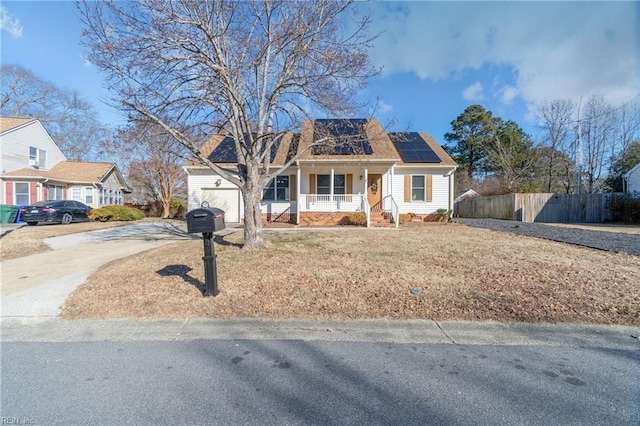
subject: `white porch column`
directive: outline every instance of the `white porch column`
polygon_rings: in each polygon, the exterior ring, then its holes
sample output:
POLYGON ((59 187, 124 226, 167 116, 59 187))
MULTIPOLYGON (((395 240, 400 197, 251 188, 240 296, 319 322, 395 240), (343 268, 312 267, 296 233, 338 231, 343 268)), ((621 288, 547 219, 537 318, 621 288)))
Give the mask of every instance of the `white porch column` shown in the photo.
POLYGON ((391 168, 390 173, 390 181, 388 193, 393 199, 393 184, 395 173, 395 166, 394 164, 391 168))
POLYGON ((452 211, 452 215, 453 214, 454 204, 454 178, 455 170, 449 173, 449 205, 448 209, 452 211))
POLYGON ((296 173, 297 177, 296 190, 296 224, 299 225, 300 221, 300 216, 301 208, 300 210, 301 200, 300 196, 301 194, 300 190, 301 184, 301 173, 300 166, 298 163, 296 173))
POLYGON ((334 210, 334 168, 332 165, 330 172, 330 211, 333 212, 334 210))

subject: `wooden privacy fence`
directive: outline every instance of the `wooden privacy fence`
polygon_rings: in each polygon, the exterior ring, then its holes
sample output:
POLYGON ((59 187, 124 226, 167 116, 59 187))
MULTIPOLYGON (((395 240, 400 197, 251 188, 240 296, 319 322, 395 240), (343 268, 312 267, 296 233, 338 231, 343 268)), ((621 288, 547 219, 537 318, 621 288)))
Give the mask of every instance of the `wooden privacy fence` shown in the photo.
POLYGON ((490 218, 512 220, 526 222, 568 223, 595 223, 616 220, 617 218, 611 207, 614 199, 624 194, 613 193, 591 194, 520 193, 519 193, 504 195, 474 198, 456 202, 454 206, 454 213, 457 217, 470 218, 490 218))

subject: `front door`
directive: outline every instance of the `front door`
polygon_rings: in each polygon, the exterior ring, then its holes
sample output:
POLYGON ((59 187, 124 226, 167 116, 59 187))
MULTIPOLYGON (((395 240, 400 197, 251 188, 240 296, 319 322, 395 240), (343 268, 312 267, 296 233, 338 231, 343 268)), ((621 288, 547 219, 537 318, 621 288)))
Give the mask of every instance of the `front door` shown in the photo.
POLYGON ((382 196, 382 174, 368 174, 367 191, 367 196, 368 202, 372 210, 380 211, 382 208, 381 204, 382 196))

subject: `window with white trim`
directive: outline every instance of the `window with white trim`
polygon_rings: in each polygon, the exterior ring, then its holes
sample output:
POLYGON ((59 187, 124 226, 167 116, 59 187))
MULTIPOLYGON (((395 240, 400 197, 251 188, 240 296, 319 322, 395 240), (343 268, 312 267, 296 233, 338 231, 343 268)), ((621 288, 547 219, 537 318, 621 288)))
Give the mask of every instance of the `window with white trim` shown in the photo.
POLYGON ((58 200, 62 200, 63 198, 63 187, 58 185, 47 185, 48 191, 48 201, 58 200))
POLYGON ((14 184, 15 204, 18 205, 26 205, 30 204, 29 187, 29 183, 21 182, 17 182, 14 184))
POLYGON ((29 147, 29 155, 30 165, 38 166, 40 168, 46 168, 46 151, 35 147, 29 147))
POLYGON ((93 204, 93 187, 86 187, 85 190, 85 204, 89 204, 89 205, 93 204))
POLYGON ((413 175, 411 178, 411 201, 425 201, 425 192, 426 188, 425 181, 425 175, 413 175))
MULTIPOLYGON (((331 175, 317 175, 317 194, 330 194, 331 186, 330 188, 331 179, 331 175)), ((346 176, 343 174, 334 174, 333 193, 339 195, 346 194, 346 176)))
POLYGON ((270 201, 286 201, 290 200, 290 192, 289 175, 279 175, 270 181, 268 185, 264 188, 263 193, 263 200, 270 201))
POLYGON ((71 199, 74 200, 82 202, 82 188, 79 188, 75 187, 71 189, 71 199))

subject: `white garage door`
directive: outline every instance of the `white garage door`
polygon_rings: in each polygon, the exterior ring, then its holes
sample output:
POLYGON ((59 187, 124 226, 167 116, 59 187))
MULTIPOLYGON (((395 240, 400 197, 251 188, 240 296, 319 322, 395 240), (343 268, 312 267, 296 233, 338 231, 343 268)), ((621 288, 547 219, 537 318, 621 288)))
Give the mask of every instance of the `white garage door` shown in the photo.
POLYGON ((202 201, 207 201, 211 207, 219 208, 225 211, 225 222, 240 222, 240 192, 236 189, 202 189, 202 201))

